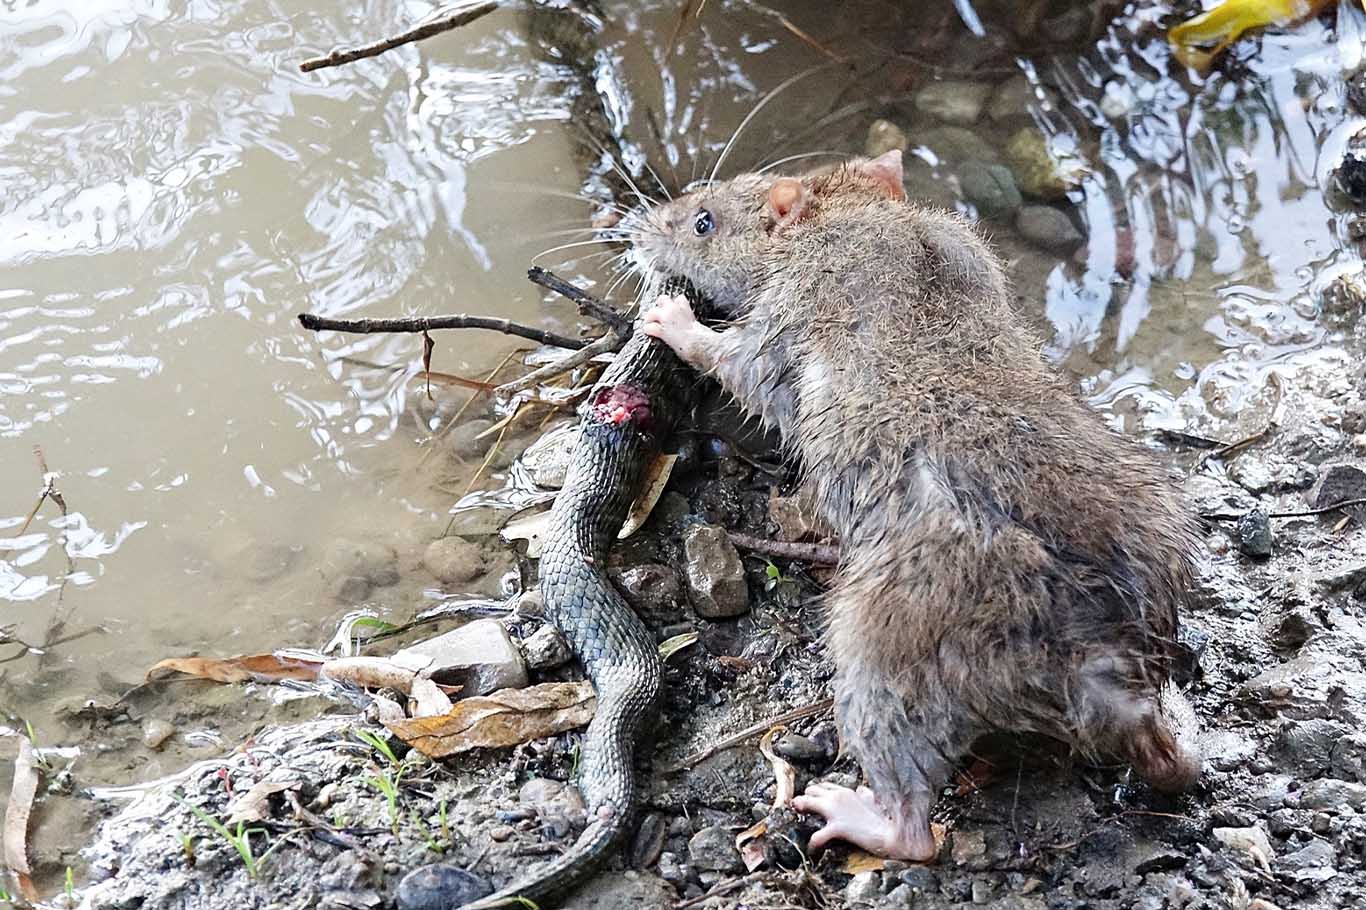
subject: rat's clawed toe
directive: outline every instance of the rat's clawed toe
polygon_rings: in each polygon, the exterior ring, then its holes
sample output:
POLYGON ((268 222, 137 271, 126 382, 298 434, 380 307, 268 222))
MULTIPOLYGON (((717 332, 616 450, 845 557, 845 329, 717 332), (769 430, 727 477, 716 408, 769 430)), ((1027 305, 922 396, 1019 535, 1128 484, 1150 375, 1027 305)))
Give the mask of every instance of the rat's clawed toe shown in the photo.
POLYGON ((714 333, 697 322, 687 298, 681 295, 660 295, 653 306, 643 313, 641 327, 642 332, 665 343, 687 362, 695 366, 706 368, 710 366, 707 347, 714 333))
POLYGON ((814 783, 808 787, 806 793, 793 799, 792 806, 799 811, 817 814, 825 819, 825 825, 812 836, 810 844, 811 849, 821 849, 833 840, 843 840, 874 854, 893 859, 928 861, 935 857, 937 848, 927 825, 901 822, 893 819, 880 809, 871 790, 863 786, 856 790, 824 783, 814 783))

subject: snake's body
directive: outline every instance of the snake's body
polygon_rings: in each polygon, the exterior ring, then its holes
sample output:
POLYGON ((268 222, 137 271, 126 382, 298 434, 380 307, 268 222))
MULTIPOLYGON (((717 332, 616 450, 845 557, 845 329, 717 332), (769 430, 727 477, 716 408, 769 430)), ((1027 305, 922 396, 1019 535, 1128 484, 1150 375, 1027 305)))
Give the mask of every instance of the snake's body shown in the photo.
POLYGON ((632 504, 646 470, 670 432, 691 384, 681 363, 665 345, 637 331, 625 345, 590 396, 566 482, 554 505, 540 563, 540 584, 546 618, 564 635, 596 689, 597 707, 582 744, 579 783, 588 811, 589 825, 569 851, 498 893, 464 906, 470 910, 542 903, 572 888, 618 844, 629 823, 635 799, 634 759, 637 740, 656 716, 662 669, 655 639, 605 575, 606 556, 632 504))

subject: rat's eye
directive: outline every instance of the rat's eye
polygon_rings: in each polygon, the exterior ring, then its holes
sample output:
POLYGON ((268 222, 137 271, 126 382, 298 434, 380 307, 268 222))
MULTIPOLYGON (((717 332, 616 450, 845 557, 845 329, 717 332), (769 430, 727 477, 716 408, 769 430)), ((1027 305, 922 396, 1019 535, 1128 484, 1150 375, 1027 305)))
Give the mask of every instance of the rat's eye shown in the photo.
POLYGON ((713 232, 715 228, 714 220, 711 213, 704 209, 699 211, 695 219, 693 227, 694 231, 697 236, 704 236, 713 232))

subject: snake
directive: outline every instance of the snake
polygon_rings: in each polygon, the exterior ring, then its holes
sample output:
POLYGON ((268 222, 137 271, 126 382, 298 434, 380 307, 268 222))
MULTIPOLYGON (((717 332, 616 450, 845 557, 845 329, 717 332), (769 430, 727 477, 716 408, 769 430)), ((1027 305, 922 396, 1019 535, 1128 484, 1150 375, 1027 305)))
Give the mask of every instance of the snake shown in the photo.
POLYGON ((695 383, 674 353, 663 343, 635 330, 589 394, 564 485, 554 503, 542 547, 539 584, 546 619, 561 632, 596 690, 596 709, 581 745, 578 784, 587 808, 588 825, 569 850, 504 889, 463 906, 460 910, 489 910, 501 907, 546 907, 545 901, 561 896, 582 882, 620 843, 630 825, 636 802, 635 755, 641 737, 652 727, 659 710, 662 664, 654 637, 609 580, 605 570, 607 556, 650 466, 686 405, 686 396, 695 383))

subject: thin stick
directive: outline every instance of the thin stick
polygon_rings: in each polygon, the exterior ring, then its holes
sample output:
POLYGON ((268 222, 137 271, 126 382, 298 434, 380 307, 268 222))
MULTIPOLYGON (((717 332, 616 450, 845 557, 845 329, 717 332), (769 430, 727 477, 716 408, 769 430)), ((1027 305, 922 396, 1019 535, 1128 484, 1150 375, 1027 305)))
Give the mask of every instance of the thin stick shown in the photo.
POLYGON ((347 320, 323 317, 310 313, 302 313, 297 316, 303 328, 313 331, 327 330, 358 334, 385 333, 421 333, 441 329, 476 328, 502 332, 570 350, 580 350, 586 346, 587 342, 510 321, 504 318, 464 315, 347 320))
POLYGON ((825 712, 833 707, 834 698, 828 698, 820 701, 782 714, 749 726, 728 738, 686 757, 676 764, 663 770, 665 774, 670 774, 690 768, 719 752, 737 745, 755 736, 763 734, 773 727, 791 723, 801 719, 825 712))
POLYGON ((726 531, 733 544, 763 555, 792 559, 822 565, 838 565, 840 557, 840 549, 836 546, 811 543, 790 542, 769 540, 733 531, 726 531))
POLYGON ((335 51, 325 57, 311 58, 300 64, 300 71, 305 72, 342 65, 366 58, 374 57, 400 46, 422 40, 455 28, 469 24, 498 9, 500 4, 493 2, 485 2, 420 25, 392 37, 367 45, 335 51))
POLYGON ((530 267, 527 276, 530 281, 564 297, 575 303, 580 314, 593 318, 609 326, 613 332, 624 338, 629 337, 632 331, 632 323, 607 304, 561 278, 551 271, 538 267, 530 267))
MULTIPOLYGON (((1267 513, 1268 518, 1282 518, 1307 517, 1325 514, 1351 507, 1366 505, 1366 498, 1356 498, 1341 501, 1334 504, 1313 509, 1267 513)), ((1203 513, 1199 516, 1204 520, 1217 521, 1234 521, 1242 519, 1251 512, 1242 513, 1203 513)))
POLYGON ((693 898, 682 901, 673 905, 674 910, 686 910, 698 906, 714 897, 721 896, 737 890, 757 878, 756 874, 751 874, 742 877, 719 883, 703 894, 693 898))
POLYGON ((502 385, 495 390, 502 395, 511 395, 568 372, 590 361, 600 354, 619 350, 626 340, 621 336, 610 332, 581 349, 557 361, 539 368, 518 379, 502 385))

